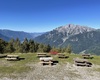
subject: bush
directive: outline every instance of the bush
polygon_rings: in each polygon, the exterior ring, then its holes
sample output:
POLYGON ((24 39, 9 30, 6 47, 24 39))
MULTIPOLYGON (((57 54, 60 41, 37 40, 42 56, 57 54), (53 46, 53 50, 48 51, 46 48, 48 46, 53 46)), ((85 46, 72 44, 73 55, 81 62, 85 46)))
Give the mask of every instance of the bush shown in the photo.
POLYGON ((55 55, 59 53, 56 51, 50 51, 50 54, 55 55))

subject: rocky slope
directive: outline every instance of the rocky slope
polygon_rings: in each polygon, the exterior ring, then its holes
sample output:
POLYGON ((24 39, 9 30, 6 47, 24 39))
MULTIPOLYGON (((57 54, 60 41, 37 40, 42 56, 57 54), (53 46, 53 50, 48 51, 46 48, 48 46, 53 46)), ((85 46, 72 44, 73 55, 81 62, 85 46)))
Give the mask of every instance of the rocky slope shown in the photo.
POLYGON ((71 45, 72 47, 73 52, 78 53, 85 51, 88 53, 88 52, 93 53, 95 52, 96 54, 100 54, 100 50, 99 49, 100 45, 96 45, 99 44, 100 44, 99 39, 100 41, 100 30, 94 29, 86 26, 82 26, 78 25, 68 24, 69 25, 61 26, 53 30, 42 35, 35 38, 35 40, 42 43, 49 44, 52 46, 61 47, 66 47, 67 45, 71 45), (93 50, 93 52, 89 49, 93 49, 95 46, 95 50, 93 50))

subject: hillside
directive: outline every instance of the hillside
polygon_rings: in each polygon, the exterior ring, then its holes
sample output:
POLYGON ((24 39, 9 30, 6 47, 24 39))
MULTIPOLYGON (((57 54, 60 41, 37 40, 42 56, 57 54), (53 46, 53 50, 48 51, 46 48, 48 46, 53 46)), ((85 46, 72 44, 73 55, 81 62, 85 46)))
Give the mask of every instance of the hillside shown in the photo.
MULTIPOLYGON (((92 32, 88 32, 81 34, 76 35, 71 37, 66 41, 65 42, 65 43, 61 45, 62 47, 68 45, 69 43, 72 47, 74 52, 77 53, 81 52, 85 50, 87 50, 86 52, 89 52, 88 49, 89 51, 91 46, 92 47, 94 46, 94 47, 100 47, 99 43, 100 45, 100 32, 98 31, 90 31, 92 32)), ((100 53, 96 53, 98 52, 97 48, 95 48, 94 54, 95 53, 100 55, 100 53)), ((91 51, 92 51, 92 50, 93 48, 91 48, 91 51)), ((91 52, 92 53, 94 52, 91 52)))
MULTIPOLYGON (((11 39, 12 38, 17 39, 15 38, 19 38, 20 41, 23 41, 26 37, 28 39, 32 39, 44 33, 29 33, 21 31, 18 31, 6 30, 5 29, 3 30, 0 29, 0 34, 2 34, 4 36, 8 37, 8 38, 4 38, 3 39, 8 41, 10 39, 7 39, 10 38, 11 39)), ((0 38, 2 38, 1 36, 0 38)))
POLYGON ((10 38, 5 36, 1 34, 0 33, 0 38, 6 41, 10 40, 10 38))
POLYGON ((40 36, 35 38, 36 41, 44 43, 48 43, 53 46, 61 46, 66 40, 67 42, 67 38, 68 39, 72 36, 79 34, 81 34, 87 32, 94 31, 95 29, 83 26, 69 24, 69 25, 59 27, 55 29, 40 36))
MULTIPOLYGON (((49 32, 35 38, 35 40, 42 43, 49 44, 52 46, 61 47, 65 47, 70 44, 72 46, 73 52, 78 53, 83 52, 81 51, 87 50, 88 52, 88 49, 94 45, 98 44, 100 39, 100 30, 97 30, 86 26, 82 26, 69 24, 69 25, 59 27, 49 32)), ((95 51, 94 51, 95 53, 97 52, 95 51)))

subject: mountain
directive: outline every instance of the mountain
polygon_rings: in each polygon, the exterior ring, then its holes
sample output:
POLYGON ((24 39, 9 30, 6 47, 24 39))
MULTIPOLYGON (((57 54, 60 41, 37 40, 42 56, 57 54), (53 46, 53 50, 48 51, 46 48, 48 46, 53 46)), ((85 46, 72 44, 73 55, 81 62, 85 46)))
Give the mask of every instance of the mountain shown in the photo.
POLYGON ((43 43, 48 43, 53 46, 59 46, 59 47, 67 41, 67 39, 68 39, 72 36, 79 34, 85 33, 86 32, 95 31, 95 29, 84 26, 75 25, 71 24, 69 24, 65 26, 61 26, 53 30, 42 35, 35 38, 36 41, 43 43))
MULTIPOLYGON (((42 43, 49 44, 52 46, 61 47, 65 47, 70 44, 72 46, 73 52, 78 53, 83 52, 81 51, 89 52, 91 48, 93 48, 95 46, 100 47, 100 45, 96 45, 100 43, 100 30, 97 30, 86 26, 82 26, 78 25, 68 24, 69 25, 61 26, 53 30, 42 35, 35 38, 35 40, 42 43)), ((96 48, 95 50, 97 50, 96 48)))
POLYGON ((98 30, 94 33, 95 35, 94 34, 95 38, 93 40, 95 41, 93 45, 92 45, 84 51, 87 53, 94 53, 92 54, 97 53, 95 54, 100 55, 100 30, 98 30))
MULTIPOLYGON (((69 38, 69 39, 65 41, 65 43, 61 45, 62 47, 68 45, 69 43, 72 47, 74 52, 78 53, 84 51, 87 52, 85 53, 90 52, 87 50, 90 50, 90 47, 95 46, 96 48, 96 46, 99 47, 100 47, 100 45, 96 45, 99 44, 100 44, 100 32, 96 30, 97 31, 85 32, 87 33, 78 34, 69 38), (86 50, 87 51, 85 51, 85 50, 86 50)), ((97 48, 95 50, 95 54, 97 49, 97 48)))
POLYGON ((5 36, 1 34, 0 33, 0 38, 6 41, 10 40, 10 38, 5 36))
POLYGON ((88 53, 100 55, 100 43, 96 44, 92 46, 85 50, 85 53, 88 53))
MULTIPOLYGON (((12 30, 6 30, 4 29, 4 30, 2 30, 0 29, 0 33, 3 36, 7 37, 7 38, 3 38, 4 40, 7 40, 7 41, 12 38, 16 39, 16 38, 19 38, 20 41, 23 41, 26 37, 27 39, 32 39, 44 33, 27 33, 27 32, 23 32, 23 31, 12 31, 12 30), (10 38, 8 39, 8 38, 10 38)), ((2 38, 1 35, 0 38, 2 38)))

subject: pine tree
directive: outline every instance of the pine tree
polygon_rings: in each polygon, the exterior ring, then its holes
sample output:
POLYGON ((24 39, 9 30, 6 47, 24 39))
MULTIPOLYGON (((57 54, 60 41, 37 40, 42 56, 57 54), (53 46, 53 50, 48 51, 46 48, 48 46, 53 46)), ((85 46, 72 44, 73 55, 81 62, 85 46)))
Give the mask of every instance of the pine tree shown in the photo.
POLYGON ((0 53, 4 53, 5 49, 5 48, 7 44, 4 40, 0 39, 0 53))
POLYGON ((15 51, 15 52, 19 53, 17 52, 20 52, 21 44, 19 39, 17 38, 15 41, 14 45, 15 51))
POLYGON ((29 42, 29 52, 35 52, 35 45, 34 41, 30 39, 29 42))
POLYGON ((72 50, 70 45, 68 45, 66 49, 66 52, 70 54, 71 54, 72 50))
POLYGON ((25 53, 28 53, 29 52, 29 48, 28 39, 26 37, 22 45, 22 49, 23 51, 21 52, 25 53))
POLYGON ((49 45, 43 45, 43 52, 50 52, 51 48, 51 46, 49 45))
POLYGON ((13 46, 15 42, 15 40, 13 39, 14 38, 10 39, 9 44, 10 42, 13 46))
POLYGON ((38 52, 44 52, 43 49, 44 45, 43 44, 39 44, 38 47, 38 52))
POLYGON ((5 49, 5 53, 13 53, 15 50, 12 43, 9 42, 6 47, 5 49))
POLYGON ((35 52, 37 52, 39 48, 39 43, 35 42, 35 52))

